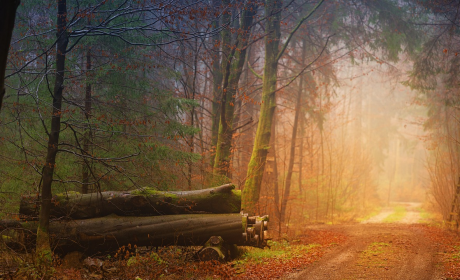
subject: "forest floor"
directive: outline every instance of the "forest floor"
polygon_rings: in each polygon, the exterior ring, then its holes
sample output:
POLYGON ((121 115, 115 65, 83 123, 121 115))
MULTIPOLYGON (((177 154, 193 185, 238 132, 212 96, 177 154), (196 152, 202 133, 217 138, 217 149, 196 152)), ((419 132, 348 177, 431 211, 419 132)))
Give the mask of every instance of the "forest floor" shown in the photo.
POLYGON ((313 232, 318 230, 332 232, 346 237, 346 241, 333 247, 329 247, 320 259, 299 272, 286 275, 284 279, 418 279, 460 279, 460 234, 433 226, 422 224, 424 214, 419 211, 420 205, 416 203, 403 203, 395 206, 385 208, 377 215, 359 224, 325 225, 308 226, 308 230, 313 232))
MULTIPOLYGON (((199 262, 193 256, 198 248, 184 247, 168 247, 157 250, 143 249, 136 253, 122 251, 112 256, 87 258, 82 261, 74 258, 65 258, 55 265, 53 279, 75 280, 80 279, 135 279, 139 280, 154 279, 194 279, 198 280, 219 279, 288 279, 292 280, 317 279, 460 279, 460 234, 435 224, 428 214, 417 203, 399 203, 383 209, 376 215, 362 222, 329 225, 325 224, 310 225, 298 230, 297 235, 269 242, 269 248, 262 249, 249 247, 240 247, 240 257, 226 263, 214 262, 199 262)), ((34 271, 30 266, 18 269, 12 274, 0 274, 0 279, 36 279, 28 277, 34 271)))

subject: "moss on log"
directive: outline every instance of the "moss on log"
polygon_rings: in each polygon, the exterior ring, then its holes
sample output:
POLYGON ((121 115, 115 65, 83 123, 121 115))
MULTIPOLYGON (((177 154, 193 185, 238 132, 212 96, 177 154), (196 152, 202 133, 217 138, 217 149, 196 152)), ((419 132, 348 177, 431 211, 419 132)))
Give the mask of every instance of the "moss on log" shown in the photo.
MULTIPOLYGON (((234 189, 234 185, 229 184, 208 189, 189 191, 159 191, 149 188, 132 191, 109 191, 97 193, 85 194, 81 194, 77 192, 68 192, 64 194, 59 194, 54 196, 50 214, 51 218, 58 218, 67 217, 73 219, 86 219, 106 216, 111 214, 115 214, 121 216, 152 216, 186 214, 209 213, 219 214, 226 213, 236 213, 240 212, 241 202, 241 191, 234 189)), ((37 218, 39 209, 39 199, 35 196, 26 196, 21 199, 20 210, 20 215, 23 220, 33 220, 37 218)))

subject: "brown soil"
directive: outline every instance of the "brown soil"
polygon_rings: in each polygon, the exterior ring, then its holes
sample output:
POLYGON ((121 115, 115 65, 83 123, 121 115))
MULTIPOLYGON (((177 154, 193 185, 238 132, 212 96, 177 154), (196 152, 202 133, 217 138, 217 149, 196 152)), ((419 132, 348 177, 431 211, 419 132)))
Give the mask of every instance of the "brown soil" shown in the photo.
POLYGON ((331 231, 346 235, 348 239, 342 244, 330 248, 321 259, 309 266, 301 272, 287 276, 286 279, 310 279, 314 280, 325 279, 413 279, 421 280, 426 279, 442 279, 442 268, 439 264, 438 259, 437 248, 429 238, 423 226, 403 224, 367 224, 319 226, 309 229, 331 231))

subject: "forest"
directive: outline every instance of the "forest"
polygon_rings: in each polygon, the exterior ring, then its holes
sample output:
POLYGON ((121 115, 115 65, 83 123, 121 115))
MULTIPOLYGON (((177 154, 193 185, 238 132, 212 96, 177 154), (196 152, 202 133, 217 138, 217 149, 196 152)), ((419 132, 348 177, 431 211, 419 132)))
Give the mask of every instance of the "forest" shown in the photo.
POLYGON ((0 279, 341 279, 345 275, 369 279, 405 279, 460 279, 460 110, 460 28, 459 1, 444 0, 4 0, 0 6, 0 279), (431 272, 424 278, 409 269, 411 259, 420 256, 421 268, 431 272), (352 252, 346 261, 338 259, 343 252, 352 252))

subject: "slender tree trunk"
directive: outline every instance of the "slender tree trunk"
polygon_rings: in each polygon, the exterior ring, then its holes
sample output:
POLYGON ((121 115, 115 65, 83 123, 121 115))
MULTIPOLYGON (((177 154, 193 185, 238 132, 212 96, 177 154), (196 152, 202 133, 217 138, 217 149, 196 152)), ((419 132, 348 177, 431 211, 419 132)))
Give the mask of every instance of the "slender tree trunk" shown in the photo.
POLYGON ((234 48, 228 59, 227 66, 229 70, 224 71, 223 92, 222 96, 221 115, 219 126, 219 131, 216 154, 214 166, 214 173, 224 175, 230 178, 232 171, 230 167, 231 157, 231 152, 232 140, 234 131, 233 126, 236 97, 237 90, 240 78, 246 58, 247 45, 249 40, 250 29, 257 10, 255 6, 251 5, 244 8, 241 17, 241 25, 240 32, 237 38, 236 50, 234 48))
POLYGON ((391 195, 392 183, 396 184, 397 187, 398 181, 399 180, 398 177, 399 166, 400 158, 399 160, 400 154, 400 141, 399 137, 397 137, 395 145, 395 156, 394 171, 391 177, 389 186, 388 195, 388 199, 387 203, 389 207, 391 199, 391 195))
MULTIPOLYGON (((285 186, 283 198, 281 206, 281 222, 285 222, 285 216, 287 204, 290 194, 291 183, 295 157, 295 151, 297 136, 298 125, 299 123, 301 111, 302 96, 304 83, 304 78, 302 75, 300 78, 298 91, 296 100, 295 115, 294 119, 292 135, 291 140, 291 145, 289 159, 288 168, 285 181, 285 186)), ((306 55, 306 43, 304 39, 302 49, 302 63, 306 62, 305 61, 306 55)))
POLYGON ((303 108, 301 106, 300 120, 299 118, 300 135, 299 156, 299 160, 298 167, 299 165, 298 182, 299 193, 301 196, 303 192, 302 187, 302 182, 303 164, 303 152, 304 138, 303 140, 304 135, 304 131, 305 129, 303 125, 304 125, 304 115, 302 111, 303 108))
POLYGON ((355 188, 357 203, 357 205, 360 205, 359 201, 360 197, 360 193, 364 184, 365 184, 362 179, 361 172, 362 174, 362 164, 361 164, 363 156, 363 144, 362 137, 363 139, 362 126, 362 106, 363 100, 362 85, 357 85, 360 86, 356 90, 354 94, 356 98, 355 101, 355 109, 354 111, 356 120, 355 121, 355 135, 354 160, 356 167, 357 174, 354 175, 358 178, 355 188))
POLYGON ((265 6, 265 15, 269 15, 266 21, 265 30, 267 34, 265 38, 265 61, 262 91, 262 101, 258 125, 252 154, 248 169, 247 178, 242 196, 242 209, 246 212, 251 214, 255 213, 260 194, 260 188, 264 171, 266 158, 269 147, 271 132, 271 126, 276 105, 275 97, 277 81, 277 70, 278 62, 280 31, 280 24, 282 0, 267 0, 265 6))
MULTIPOLYGON (((241 168, 242 166, 241 174, 243 178, 242 182, 244 182, 246 178, 247 171, 247 167, 250 160, 251 152, 253 147, 252 147, 254 140, 254 131, 255 125, 251 125, 245 129, 242 141, 243 146, 242 150, 243 154, 242 159, 242 163, 241 168)), ((249 97, 245 104, 247 116, 249 118, 255 119, 255 104, 254 106, 255 101, 250 97, 249 97)), ((246 67, 246 76, 245 74, 246 81, 245 83, 247 87, 247 91, 251 90, 249 86, 250 85, 249 74, 249 67, 246 67)), ((249 65, 254 54, 254 48, 248 47, 248 63, 249 65)), ((255 98, 254 95, 251 97, 255 98)))
MULTIPOLYGON (((197 85, 196 84, 197 80, 198 62, 198 55, 196 54, 194 55, 193 68, 192 93, 192 100, 196 100, 197 85)), ((196 128, 194 127, 198 125, 199 120, 195 118, 196 116, 196 109, 194 105, 191 109, 191 127, 196 128)), ((188 187, 190 191, 192 188, 192 177, 193 175, 192 168, 195 162, 189 161, 189 166, 188 187)), ((191 134, 190 148, 190 152, 191 154, 195 153, 195 134, 191 134)), ((198 40, 199 39, 195 38, 195 50, 197 53, 199 49, 198 44, 198 40)))
POLYGON ((66 0, 58 0, 57 31, 56 71, 53 98, 53 106, 51 124, 47 150, 46 162, 42 172, 42 185, 41 194, 42 202, 39 215, 39 225, 37 231, 37 256, 39 260, 49 263, 51 262, 51 254, 49 238, 49 216, 51 207, 52 191, 51 187, 52 185, 56 155, 58 150, 60 127, 63 86, 65 70, 65 54, 68 41, 68 36, 66 28, 67 14, 66 0))
POLYGON ((272 132, 273 134, 270 140, 271 141, 269 154, 272 154, 273 160, 272 159, 273 169, 273 173, 272 178, 270 178, 271 182, 273 183, 274 189, 274 205, 275 215, 278 221, 278 236, 282 235, 281 234, 281 223, 280 200, 279 188, 278 175, 277 163, 276 146, 276 120, 277 122, 276 110, 273 117, 272 126, 272 132))
POLYGON ((0 32, 1 36, 0 45, 0 109, 1 111, 4 96, 5 94, 4 80, 9 49, 13 30, 15 21, 16 10, 20 3, 20 0, 3 0, 0 6, 0 32))
MULTIPOLYGON (((187 180, 188 186, 188 190, 192 190, 192 167, 194 163, 191 161, 189 161, 188 166, 188 175, 187 180)), ((190 149, 189 147, 190 154, 193 154, 194 152, 194 135, 191 135, 190 138, 190 149)), ((194 115, 195 113, 195 107, 192 107, 191 118, 191 127, 194 127, 195 125, 194 115)), ((193 90, 193 96, 192 100, 195 100, 195 93, 193 90)))
MULTIPOLYGON (((91 100, 92 96, 91 95, 92 87, 90 79, 90 73, 92 65, 91 64, 91 48, 88 46, 86 54, 86 81, 85 104, 85 108, 84 110, 86 122, 83 143, 83 150, 85 155, 90 155, 89 148, 90 141, 91 135, 91 129, 89 123, 91 116, 91 106, 92 108, 91 100)), ((89 160, 85 159, 83 163, 82 177, 82 181, 81 194, 88 194, 89 182, 89 173, 90 164, 89 160)))
MULTIPOLYGON (((326 188, 325 190, 325 185, 324 181, 325 177, 325 163, 324 142, 324 129, 323 124, 321 119, 320 122, 320 126, 319 124, 320 133, 320 137, 321 157, 321 190, 323 195, 324 195, 326 188)), ((322 117, 323 112, 322 105, 322 94, 320 90, 319 99, 319 110, 322 117)), ((328 207, 328 201, 326 201, 326 207, 328 207)), ((317 201, 318 206, 319 208, 319 201, 317 201)), ((327 210, 326 208, 326 214, 324 215, 327 215, 327 210)), ((319 199, 319 197, 316 198, 319 199)))
MULTIPOLYGON (((212 66, 213 72, 213 90, 212 113, 211 142, 211 150, 215 149, 217 148, 218 134, 219 127, 221 102, 222 98, 222 78, 223 80, 222 71, 226 58, 225 54, 229 51, 228 47, 230 43, 229 39, 230 37, 229 31, 226 27, 220 33, 216 33, 213 37, 213 62, 212 66), (221 44, 223 56, 219 51, 221 44)), ((218 0, 213 0, 212 4, 216 12, 217 12, 219 5, 222 1, 218 0)), ((215 31, 219 26, 219 19, 217 18, 212 21, 212 26, 215 31)), ((230 15, 224 14, 222 18, 224 24, 229 24, 230 15)), ((215 151, 210 155, 210 164, 212 168, 214 167, 215 151)))
POLYGON ((318 157, 317 160, 316 178, 316 206, 315 221, 318 222, 319 220, 319 198, 320 188, 319 184, 320 176, 320 157, 318 157))

